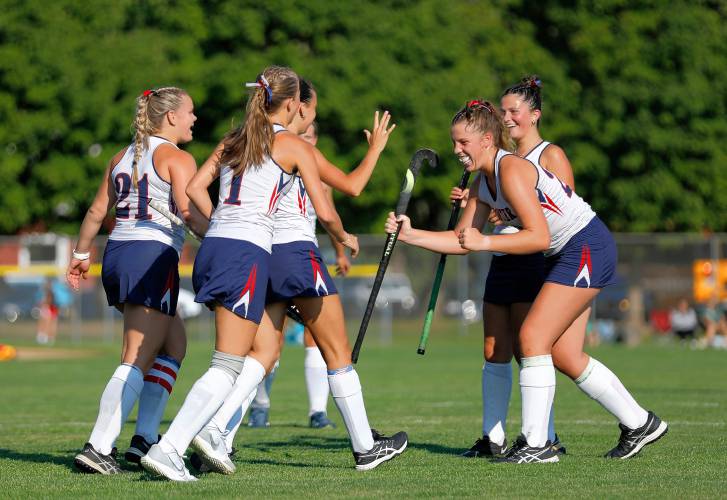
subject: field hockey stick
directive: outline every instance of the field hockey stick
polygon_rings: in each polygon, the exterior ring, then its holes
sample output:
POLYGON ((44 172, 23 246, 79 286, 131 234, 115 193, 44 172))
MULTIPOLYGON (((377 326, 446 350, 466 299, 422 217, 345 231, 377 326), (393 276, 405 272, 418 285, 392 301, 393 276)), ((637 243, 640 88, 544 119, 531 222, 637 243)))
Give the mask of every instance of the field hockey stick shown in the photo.
MULTIPOLYGON (((428 308, 426 313, 417 353, 424 356, 429 335, 434 312, 445 268, 447 258, 447 254, 441 254, 430 297, 428 308)), ((454 200, 449 222, 447 228, 448 231, 453 230, 456 225, 461 204, 461 200, 454 200)), ((462 174, 458 187, 462 190, 466 188, 470 174, 470 172, 465 169, 462 174)))
POLYGON ((189 235, 198 241, 201 241, 202 238, 191 230, 184 222, 181 218, 174 214, 165 207, 163 203, 155 199, 149 199, 149 205, 162 215, 168 219, 174 224, 177 225, 182 226, 189 235))
MULTIPOLYGON (((370 320, 383 279, 401 227, 400 222, 395 233, 388 234, 384 249, 358 334, 351 356, 353 364, 357 362, 362 343, 370 320)), ((412 158, 401 188, 395 212, 397 216, 406 212, 413 188, 422 165, 425 159, 433 169, 438 166, 438 156, 433 150, 424 148, 417 151, 412 158)))

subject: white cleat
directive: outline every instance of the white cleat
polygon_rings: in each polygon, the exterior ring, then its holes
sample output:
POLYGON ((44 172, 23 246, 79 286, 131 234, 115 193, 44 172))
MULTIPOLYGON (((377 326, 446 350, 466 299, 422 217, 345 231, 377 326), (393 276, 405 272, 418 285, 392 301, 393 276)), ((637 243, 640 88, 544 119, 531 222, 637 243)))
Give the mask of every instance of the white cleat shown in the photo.
POLYGON ((203 428, 192 441, 191 446, 197 453, 203 464, 207 466, 211 471, 223 474, 232 474, 236 471, 236 467, 228 455, 224 438, 218 429, 215 426, 211 425, 203 428))
POLYGON ((199 480, 194 476, 192 476, 185 466, 183 460, 175 450, 166 453, 159 444, 154 444, 146 455, 141 458, 140 464, 146 471, 173 481, 184 482, 191 482, 199 480))

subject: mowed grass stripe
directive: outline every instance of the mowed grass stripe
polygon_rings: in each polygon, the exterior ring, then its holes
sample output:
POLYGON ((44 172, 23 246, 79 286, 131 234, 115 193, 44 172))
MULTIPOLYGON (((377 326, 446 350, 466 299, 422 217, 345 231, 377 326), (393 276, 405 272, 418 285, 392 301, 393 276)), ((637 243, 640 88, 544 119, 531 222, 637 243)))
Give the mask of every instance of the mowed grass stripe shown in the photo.
MULTIPOLYGON (((727 354, 719 351, 691 351, 674 346, 648 345, 636 348, 605 346, 592 350, 593 355, 613 369, 644 406, 655 411, 670 424, 669 434, 634 459, 617 463, 600 457, 618 441, 618 426, 601 407, 581 393, 569 379, 559 375, 555 409, 557 431, 569 451, 559 464, 517 467, 458 457, 481 432, 481 341, 478 335, 448 336, 444 328, 434 332, 426 357, 415 355, 417 331, 404 327, 397 328, 393 346, 378 346, 374 335, 364 347, 359 365, 371 425, 386 433, 402 429, 410 433, 410 447, 402 456, 368 473, 355 472, 345 431, 334 404, 329 402, 329 414, 339 428, 315 431, 307 427, 307 403, 303 373, 303 350, 299 347, 286 347, 273 391, 270 429, 241 429, 236 443, 238 472, 232 476, 204 475, 198 483, 181 485, 156 480, 134 469, 118 478, 81 475, 72 470, 72 458, 87 439, 97 413, 99 397, 118 360, 119 346, 83 345, 99 353, 98 358, 0 363, 2 404, 0 408, 0 481, 3 497, 125 497, 147 495, 158 497, 200 496, 211 497, 320 497, 333 498, 489 496, 514 498, 631 497, 722 497, 727 485, 724 472, 727 441, 724 430, 727 404, 727 354)), ((165 430, 195 380, 208 368, 211 345, 192 342, 162 426, 165 430)), ((507 431, 510 441, 518 434, 520 401, 516 375, 507 431)), ((135 417, 134 413, 117 443, 122 451, 133 433, 135 417)))

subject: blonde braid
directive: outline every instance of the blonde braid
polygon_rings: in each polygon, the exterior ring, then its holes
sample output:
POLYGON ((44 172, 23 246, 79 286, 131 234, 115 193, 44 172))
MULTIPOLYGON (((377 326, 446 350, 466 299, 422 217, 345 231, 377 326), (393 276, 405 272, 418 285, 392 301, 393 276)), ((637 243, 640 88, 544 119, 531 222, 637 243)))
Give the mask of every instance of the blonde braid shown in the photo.
POLYGON ((149 148, 150 123, 147 111, 149 101, 154 92, 146 92, 137 98, 137 104, 136 113, 133 126, 135 130, 134 139, 134 156, 132 166, 132 178, 134 189, 138 189, 138 180, 137 165, 142 155, 143 150, 149 148))
POLYGON ((178 110, 182 102, 182 96, 188 95, 185 90, 175 87, 163 87, 153 90, 146 90, 137 99, 137 105, 135 118, 133 126, 135 130, 134 141, 134 155, 132 167, 133 173, 132 177, 134 188, 138 190, 138 180, 137 165, 140 160, 144 150, 149 149, 149 137, 160 130, 164 118, 168 112, 178 110))

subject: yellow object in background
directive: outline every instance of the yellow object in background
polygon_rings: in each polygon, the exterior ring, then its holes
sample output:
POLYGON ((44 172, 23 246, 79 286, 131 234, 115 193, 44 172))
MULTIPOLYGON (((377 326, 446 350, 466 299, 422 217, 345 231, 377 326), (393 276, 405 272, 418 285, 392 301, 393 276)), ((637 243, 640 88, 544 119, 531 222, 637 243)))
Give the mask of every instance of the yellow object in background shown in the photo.
POLYGON ((715 260, 704 259, 694 260, 693 267, 693 272, 694 282, 693 286, 694 294, 694 298, 696 302, 706 302, 715 294, 719 301, 727 300, 727 259, 715 260))
POLYGON ((0 344, 0 362, 5 361, 9 361, 15 359, 17 355, 17 351, 15 347, 7 344, 0 344))

